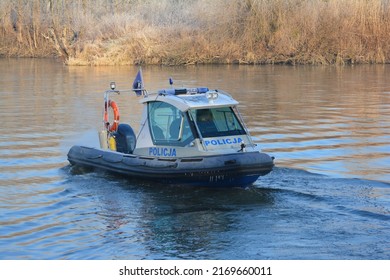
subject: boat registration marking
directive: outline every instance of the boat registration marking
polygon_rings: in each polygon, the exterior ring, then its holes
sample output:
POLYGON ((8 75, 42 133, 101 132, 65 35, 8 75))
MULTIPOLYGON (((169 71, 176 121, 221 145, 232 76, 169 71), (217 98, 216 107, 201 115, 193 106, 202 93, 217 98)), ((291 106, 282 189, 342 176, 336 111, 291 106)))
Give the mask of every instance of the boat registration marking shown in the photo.
POLYGON ((205 145, 205 146, 214 145, 212 146, 224 145, 237 144, 243 142, 243 139, 239 137, 235 138, 221 138, 217 139, 207 140, 204 141, 205 145))
POLYGON ((156 156, 172 157, 176 157, 177 153, 175 148, 157 147, 150 147, 149 150, 149 155, 156 156))

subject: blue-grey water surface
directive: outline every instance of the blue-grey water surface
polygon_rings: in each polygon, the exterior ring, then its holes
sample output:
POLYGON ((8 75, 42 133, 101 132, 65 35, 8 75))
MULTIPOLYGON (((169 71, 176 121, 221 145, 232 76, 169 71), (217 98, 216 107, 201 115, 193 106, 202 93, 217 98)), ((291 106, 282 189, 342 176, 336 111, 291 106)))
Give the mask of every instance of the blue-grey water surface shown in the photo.
MULTIPOLYGON (((0 259, 390 259, 390 65, 369 65, 340 67, 236 66, 143 67, 145 86, 150 91, 169 86, 168 78, 173 76, 176 86, 204 86, 226 90, 241 102, 240 110, 253 136, 264 151, 276 157, 276 166, 273 172, 259 179, 250 189, 215 189, 170 187, 131 180, 103 173, 90 172, 70 167, 66 159, 67 150, 74 144, 98 145, 96 130, 102 129, 103 92, 111 81, 116 81, 118 90, 130 88, 138 68, 129 66, 113 67, 67 67, 52 59, 0 59, 0 259)), ((138 99, 133 93, 124 92, 114 98, 119 104, 122 122, 130 122, 137 131, 141 109, 138 99)))

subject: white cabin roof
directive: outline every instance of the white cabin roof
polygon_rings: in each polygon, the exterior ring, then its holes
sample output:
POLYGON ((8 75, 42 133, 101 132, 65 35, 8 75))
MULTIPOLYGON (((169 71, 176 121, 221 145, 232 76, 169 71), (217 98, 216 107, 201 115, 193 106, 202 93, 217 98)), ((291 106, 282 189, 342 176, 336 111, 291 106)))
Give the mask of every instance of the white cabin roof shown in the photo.
POLYGON ((239 102, 232 98, 230 95, 223 91, 219 90, 201 90, 205 92, 197 93, 195 89, 182 89, 178 90, 172 89, 163 90, 158 93, 154 94, 150 94, 141 100, 140 103, 145 103, 157 101, 168 103, 176 107, 182 111, 185 112, 191 109, 209 108, 224 107, 229 107, 234 106, 239 104, 239 102), (180 92, 179 94, 176 92, 180 92))

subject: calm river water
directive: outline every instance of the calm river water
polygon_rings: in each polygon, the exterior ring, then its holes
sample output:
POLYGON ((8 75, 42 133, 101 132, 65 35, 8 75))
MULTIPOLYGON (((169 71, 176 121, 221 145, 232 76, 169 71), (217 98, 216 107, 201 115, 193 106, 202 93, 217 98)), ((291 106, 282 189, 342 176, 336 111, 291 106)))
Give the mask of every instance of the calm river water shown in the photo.
MULTIPOLYGON (((168 86, 168 78, 173 77, 177 86, 204 86, 226 90, 241 102, 240 110, 253 136, 264 151, 276 157, 276 168, 272 173, 259 179, 252 188, 216 190, 197 188, 166 187, 133 181, 107 174, 75 172, 69 165, 65 156, 73 143, 98 145, 96 130, 101 128, 103 93, 112 81, 116 81, 118 89, 129 89, 137 70, 133 67, 66 67, 54 60, 24 59, 0 59, 0 259, 390 259, 390 65, 371 65, 343 67, 230 66, 168 67, 144 66, 143 70, 146 87, 149 91, 168 86)), ((141 106, 133 93, 123 93, 115 98, 121 110, 121 120, 138 128, 141 106)))

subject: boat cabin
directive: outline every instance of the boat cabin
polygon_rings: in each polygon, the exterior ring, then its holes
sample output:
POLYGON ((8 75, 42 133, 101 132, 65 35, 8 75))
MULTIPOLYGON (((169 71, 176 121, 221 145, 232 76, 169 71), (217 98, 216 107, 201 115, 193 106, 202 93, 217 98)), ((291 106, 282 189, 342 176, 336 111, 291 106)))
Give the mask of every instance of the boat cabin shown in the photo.
POLYGON ((237 109, 238 102, 225 92, 216 90, 211 91, 206 88, 192 88, 190 89, 170 89, 162 90, 154 95, 148 95, 139 102, 145 104, 136 147, 137 154, 142 154, 150 156, 157 156, 168 157, 186 155, 200 155, 205 152, 211 153, 214 151, 219 153, 225 149, 227 153, 241 149, 245 146, 254 147, 237 109))

